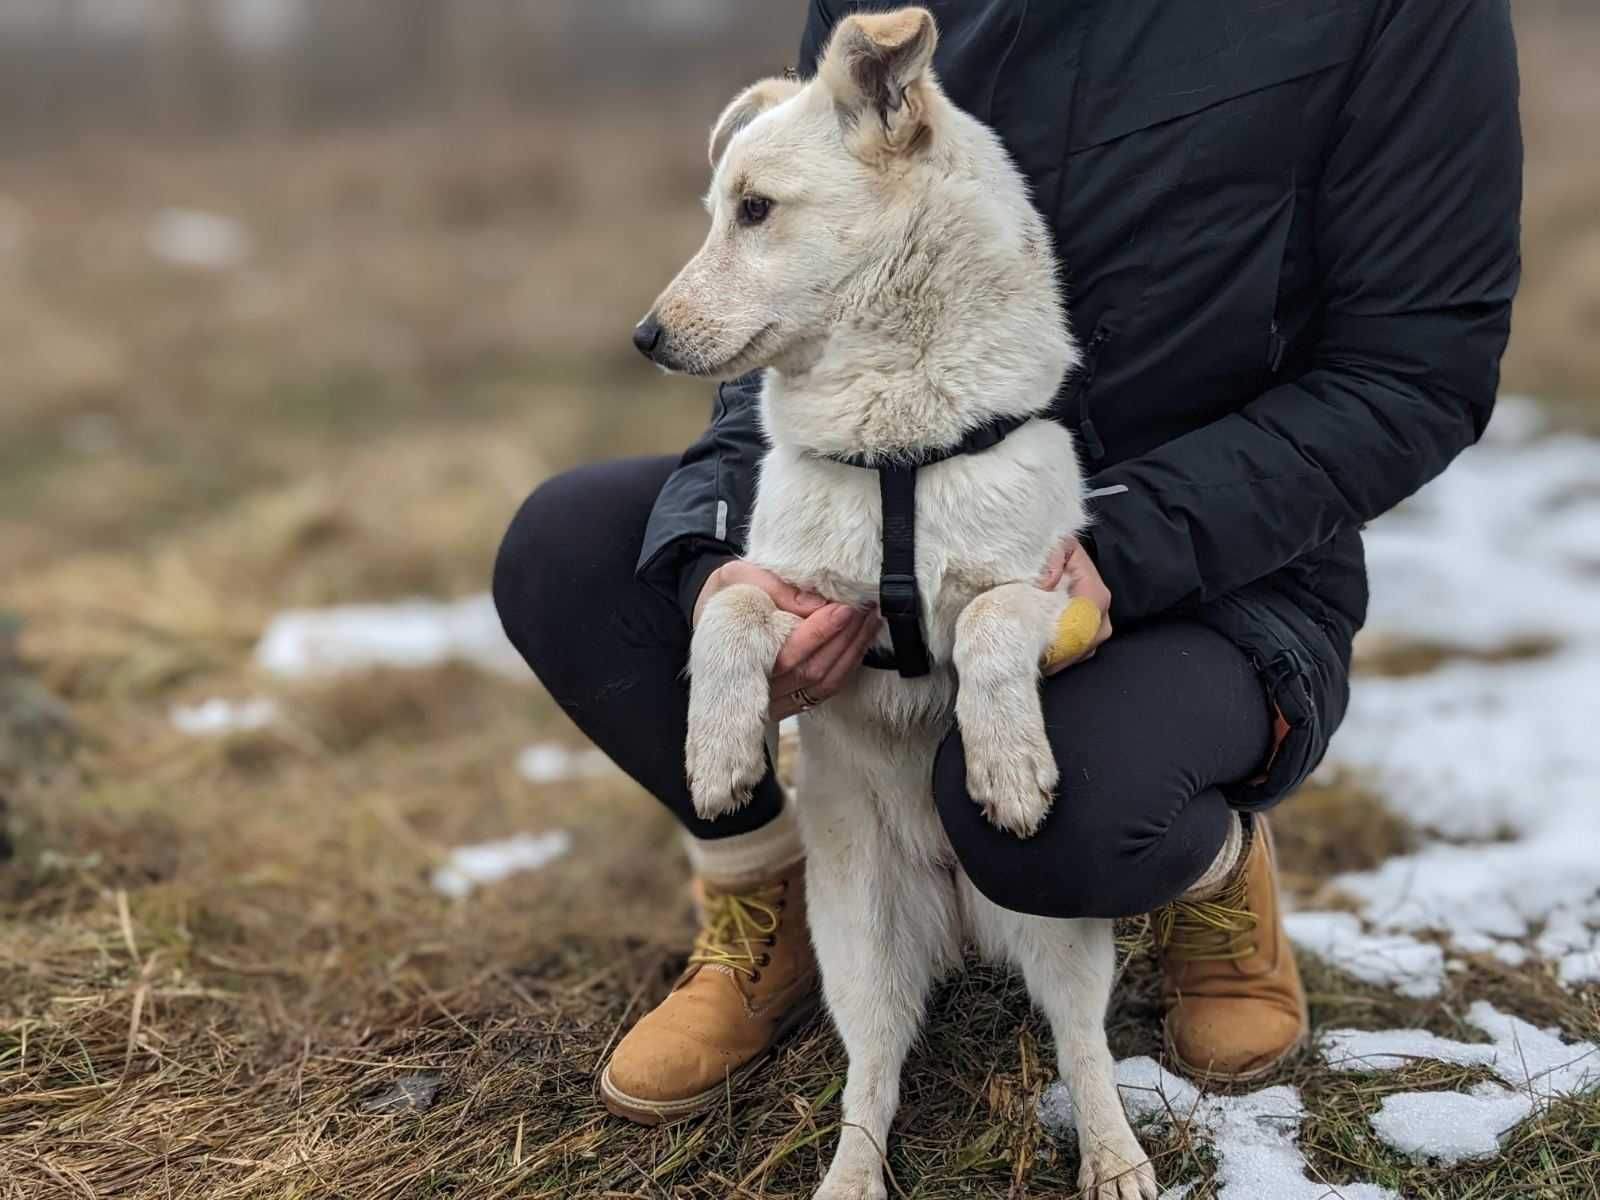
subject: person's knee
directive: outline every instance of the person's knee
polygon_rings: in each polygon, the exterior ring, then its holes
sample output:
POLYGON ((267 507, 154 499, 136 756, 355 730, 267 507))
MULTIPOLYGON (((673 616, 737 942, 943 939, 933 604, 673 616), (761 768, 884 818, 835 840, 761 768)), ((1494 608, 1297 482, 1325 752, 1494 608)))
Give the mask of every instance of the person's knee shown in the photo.
POLYGON ((965 762, 957 739, 952 737, 940 751, 934 773, 935 800, 950 843, 964 871, 977 890, 994 904, 1009 910, 1058 918, 1121 915, 1114 863, 1117 856, 1115 831, 1107 821, 1097 818, 1100 806, 1088 807, 1059 799, 1039 835, 1026 840, 992 826, 966 788, 965 762))
POLYGON ((493 569, 492 594, 500 620, 510 640, 537 671, 542 631, 559 630, 564 624, 551 609, 560 601, 561 591, 544 586, 544 581, 570 577, 563 562, 571 553, 571 538, 563 533, 563 512, 570 518, 570 510, 562 498, 570 483, 565 476, 555 476, 541 484, 524 500, 503 535, 493 569))
POLYGON ((1183 805, 1166 803, 1154 792, 1154 782, 1116 781, 1116 772, 1064 771, 1052 809, 1039 833, 1025 841, 991 826, 966 788, 965 766, 958 739, 952 737, 940 751, 934 773, 935 799, 953 850, 974 887, 991 902, 1009 910, 1055 918, 1117 918, 1141 915, 1170 900, 1185 885, 1194 813, 1178 819, 1182 830, 1166 826, 1149 814, 1157 810, 1182 812, 1183 805))

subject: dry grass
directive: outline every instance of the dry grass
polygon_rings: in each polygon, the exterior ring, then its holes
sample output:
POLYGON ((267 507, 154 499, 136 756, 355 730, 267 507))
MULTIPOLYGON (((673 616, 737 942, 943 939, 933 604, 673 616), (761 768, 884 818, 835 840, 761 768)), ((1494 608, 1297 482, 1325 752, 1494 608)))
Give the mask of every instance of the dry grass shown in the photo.
MULTIPOLYGON (((820 1177, 837 1123, 844 1055, 825 1025, 808 1027, 717 1113, 672 1130, 641 1130, 607 1118, 593 1097, 594 1077, 616 1036, 668 987, 687 940, 691 912, 668 821, 617 779, 535 788, 514 775, 514 753, 531 738, 557 731, 550 702, 531 690, 455 666, 290 687, 256 675, 245 638, 219 641, 199 625, 195 673, 159 683, 159 671, 124 680, 74 664, 75 652, 101 662, 101 646, 44 637, 32 668, 73 690, 79 744, 58 737, 29 744, 28 769, 13 780, 15 856, 0 887, 0 1197, 560 1196, 803 1197, 820 1177), (573 857, 455 904, 431 892, 425 874, 449 847, 518 828, 572 829, 573 857), (172 733, 164 712, 170 698, 273 691, 288 713, 284 729, 197 742, 172 733), (401 1078, 437 1077, 436 1100, 426 1112, 375 1112, 370 1104, 401 1078)), ((980 967, 941 990, 907 1080, 891 1165, 905 1196, 1071 1196, 1075 1155, 1040 1134, 1032 1107, 1053 1076, 1047 1031, 1014 978, 980 967)), ((1366 1131, 1365 1116, 1396 1080, 1329 1077, 1309 1055, 1281 1073, 1308 1096, 1307 1152, 1326 1178, 1385 1178, 1428 1200, 1493 1195, 1481 1181, 1535 1178, 1537 1152, 1575 1182, 1595 1159, 1580 1141, 1593 1113, 1568 1104, 1519 1135, 1516 1159, 1446 1172, 1395 1161, 1366 1131)), ((1594 998, 1564 991, 1540 967, 1517 972, 1487 958, 1452 976, 1443 1003, 1409 1000, 1306 963, 1318 1025, 1419 1026, 1470 1039, 1459 1015, 1477 997, 1583 1037, 1600 1033, 1594 998)), ((1329 872, 1370 866, 1409 845, 1410 835, 1351 779, 1304 791, 1277 821, 1290 888, 1315 897, 1329 872)), ((1159 981, 1152 962, 1136 957, 1120 985, 1109 1029, 1117 1055, 1159 1054, 1159 981)), ((1195 1180, 1199 1197, 1213 1194, 1209 1154, 1181 1128, 1150 1137, 1164 1181, 1195 1180)), ((130 565, 98 554, 65 573, 109 595, 130 565)), ((348 557, 383 556, 384 541, 353 537, 348 557)), ((223 577, 205 584, 213 604, 234 598, 223 577)), ((247 591, 259 580, 247 561, 230 575, 247 591)), ((177 626, 167 630, 180 660, 191 653, 177 626)))
POLYGON ((1450 662, 1500 663, 1519 662, 1546 657, 1560 649, 1560 643, 1551 639, 1532 636, 1514 638, 1494 647, 1482 649, 1426 640, 1408 639, 1399 640, 1377 636, 1363 635, 1356 640, 1355 662, 1358 669, 1374 675, 1393 676, 1410 676, 1428 673, 1450 662))
POLYGON ((1325 781, 1320 777, 1303 785, 1293 798, 1293 806, 1273 821, 1273 832, 1281 860, 1283 886, 1302 908, 1344 907, 1345 902, 1330 881, 1340 874, 1371 869, 1415 847, 1415 833, 1404 820, 1357 780, 1343 773, 1325 781))
MULTIPOLYGON (((0 1176, 0 1196, 393 1196, 804 1196, 820 1177, 836 1124, 843 1051, 822 1024, 803 1031, 722 1110, 673 1130, 643 1130, 606 1118, 593 1097, 594 1077, 619 1032, 663 992, 678 965, 690 912, 662 821, 638 822, 640 799, 605 782, 543 794, 497 778, 514 742, 481 727, 505 701, 538 722, 503 686, 449 668, 398 688, 393 713, 345 745, 241 762, 231 753, 191 754, 160 769, 166 783, 144 801, 86 774, 44 808, 45 788, 30 789, 0 955, 0 1136, 11 1177, 0 1176), (428 891, 421 876, 440 848, 481 829, 557 821, 576 829, 579 854, 537 876, 517 878, 458 907, 428 891), (368 1106, 399 1077, 437 1076, 437 1100, 427 1112, 375 1113, 368 1106)), ((907 1196, 1072 1195, 1073 1154, 1041 1137, 1030 1113, 1053 1074, 1047 1032, 1014 978, 978 967, 940 992, 913 1064, 890 1165, 907 1196)), ((1586 1037, 1600 1032, 1593 1004, 1534 971, 1514 972, 1490 958, 1453 977, 1443 1003, 1408 1000, 1306 964, 1318 1025, 1419 1026, 1470 1039, 1459 1015, 1478 997, 1586 1037)), ((1422 1198, 1488 1195, 1477 1182, 1524 1170, 1514 1159, 1483 1170, 1434 1171, 1395 1162, 1365 1133, 1363 1114, 1411 1077, 1330 1078, 1308 1057, 1282 1072, 1308 1096, 1311 1159, 1332 1178, 1394 1178, 1422 1198)), ((1125 974, 1110 1025, 1117 1054, 1158 1053, 1158 976, 1142 957, 1125 974)), ((1576 1180, 1593 1164, 1581 1111, 1567 1104, 1520 1140, 1576 1180)), ((362 729, 383 689, 341 686, 303 698, 308 729, 362 729)), ((1209 1178, 1208 1158, 1178 1130, 1152 1140, 1164 1181, 1209 1178)))

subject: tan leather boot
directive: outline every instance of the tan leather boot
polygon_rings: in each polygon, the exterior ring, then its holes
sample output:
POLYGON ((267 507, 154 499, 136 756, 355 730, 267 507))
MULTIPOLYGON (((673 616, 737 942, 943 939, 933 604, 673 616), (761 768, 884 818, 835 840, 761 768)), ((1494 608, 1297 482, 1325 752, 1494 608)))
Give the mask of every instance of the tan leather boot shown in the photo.
POLYGON ((1164 1029, 1166 1050, 1176 1069, 1201 1082, 1231 1083, 1251 1081, 1269 1073, 1304 1043, 1310 1025, 1302 984, 1281 918, 1274 848, 1265 818, 1254 816, 1252 837, 1241 867, 1216 895, 1204 900, 1175 902, 1155 914, 1155 931, 1162 959, 1167 1014, 1164 1029))
POLYGON ((724 1098, 730 1079, 765 1055, 783 1036, 811 1015, 817 1007, 817 974, 806 923, 803 859, 768 879, 756 880, 735 890, 701 886, 703 924, 686 969, 664 1001, 634 1026, 618 1045, 600 1080, 601 1099, 613 1114, 652 1126, 685 1118, 712 1107, 724 1098))

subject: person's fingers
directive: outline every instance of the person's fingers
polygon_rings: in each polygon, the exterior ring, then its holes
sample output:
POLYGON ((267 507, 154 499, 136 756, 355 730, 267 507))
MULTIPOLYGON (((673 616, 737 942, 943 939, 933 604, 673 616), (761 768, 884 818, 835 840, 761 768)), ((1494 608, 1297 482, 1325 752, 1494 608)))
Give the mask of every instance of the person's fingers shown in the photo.
POLYGON ((1069 542, 1064 571, 1071 595, 1085 595, 1104 612, 1109 610, 1111 599, 1110 592, 1092 559, 1076 540, 1069 542))
POLYGON ((773 679, 769 710, 771 719, 776 721, 805 710, 808 706, 798 698, 801 691, 812 701, 819 703, 835 695, 862 666, 864 656, 882 628, 882 620, 874 610, 866 615, 859 628, 847 635, 840 635, 815 655, 797 671, 773 679), (818 683, 807 680, 817 668, 818 661, 826 655, 831 661, 818 683))
POLYGON ((778 722, 804 711, 804 705, 791 693, 780 695, 774 695, 769 705, 769 721, 778 722))
POLYGON ((858 660, 862 653, 860 646, 864 632, 875 628, 878 619, 875 610, 859 613, 859 619, 822 647, 795 672, 801 679, 800 684, 815 698, 822 699, 826 694, 823 685, 828 678, 838 672, 841 664, 847 664, 853 654, 858 660))
POLYGON ((816 694, 818 698, 826 698, 837 693, 862 666, 864 656, 882 629, 882 620, 875 612, 853 638, 818 686, 816 694))
POLYGON ((776 680, 787 676, 812 657, 819 649, 861 618, 860 611, 843 604, 828 604, 801 622, 781 648, 773 667, 772 678, 776 680))
POLYGON ((829 603, 823 596, 797 588, 773 577, 777 584, 776 588, 767 591, 779 608, 798 616, 807 617, 812 615, 829 603))
POLYGON ((812 615, 827 603, 826 599, 818 594, 806 591, 788 583, 772 572, 750 563, 742 561, 729 566, 733 581, 749 583, 762 589, 779 608, 803 617, 812 615))
POLYGON ((807 658, 798 663, 792 670, 772 676, 771 686, 773 694, 792 693, 803 688, 810 694, 815 695, 817 686, 828 670, 857 634, 862 617, 858 617, 820 646, 807 658))
POLYGON ((725 563, 709 576, 695 604, 694 624, 698 624, 699 615, 708 599, 725 588, 740 583, 758 587, 770 597, 778 608, 802 617, 813 615, 828 603, 824 597, 789 584, 770 571, 745 561, 735 559, 725 563))

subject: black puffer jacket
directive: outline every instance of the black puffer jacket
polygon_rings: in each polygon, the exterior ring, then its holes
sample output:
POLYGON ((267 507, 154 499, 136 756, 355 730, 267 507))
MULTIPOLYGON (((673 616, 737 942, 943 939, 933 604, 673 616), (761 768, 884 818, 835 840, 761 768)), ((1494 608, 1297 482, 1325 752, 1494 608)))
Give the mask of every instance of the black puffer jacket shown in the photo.
MULTIPOLYGON (((948 95, 1003 136, 1054 231, 1086 364, 1058 397, 1059 417, 1074 428, 1093 486, 1128 489, 1096 503, 1092 546, 1121 628, 1172 611, 1198 616, 1242 644, 1260 665, 1290 730, 1266 778, 1239 790, 1240 805, 1270 805, 1314 767, 1345 710, 1351 637, 1364 619, 1367 596, 1360 527, 1429 481, 1482 433, 1493 404, 1518 274, 1521 159, 1516 61, 1507 0, 1069 0, 930 0, 942 34, 935 64, 948 95)), ((753 377, 718 389, 712 425, 662 491, 644 542, 640 575, 673 595, 695 591, 709 565, 738 549, 761 452, 753 377)), ((856 4, 813 0, 799 70, 809 75, 835 21, 856 4)))

